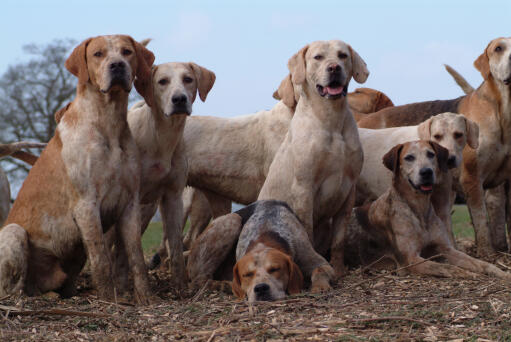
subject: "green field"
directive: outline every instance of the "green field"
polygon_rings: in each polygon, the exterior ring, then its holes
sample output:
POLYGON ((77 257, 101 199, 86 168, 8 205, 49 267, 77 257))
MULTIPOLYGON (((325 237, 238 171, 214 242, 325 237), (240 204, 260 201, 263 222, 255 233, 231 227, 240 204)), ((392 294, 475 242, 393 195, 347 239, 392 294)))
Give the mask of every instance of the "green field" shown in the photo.
MULTIPOLYGON (((454 205, 454 212, 452 216, 453 223, 453 227, 456 238, 474 238, 474 232, 470 221, 470 217, 466 205, 454 205)), ((142 244, 145 254, 151 254, 155 252, 161 240, 162 232, 162 226, 161 222, 152 222, 147 229, 142 238, 142 244)), ((186 229, 188 228, 188 223, 186 229)))

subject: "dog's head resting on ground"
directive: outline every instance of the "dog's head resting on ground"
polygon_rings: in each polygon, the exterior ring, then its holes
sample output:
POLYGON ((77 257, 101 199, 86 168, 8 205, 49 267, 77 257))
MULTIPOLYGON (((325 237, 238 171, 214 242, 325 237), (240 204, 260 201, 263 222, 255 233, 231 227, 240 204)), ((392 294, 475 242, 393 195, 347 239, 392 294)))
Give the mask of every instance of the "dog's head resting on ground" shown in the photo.
POLYGON ((270 234, 264 234, 250 245, 245 255, 234 265, 232 288, 235 295, 240 298, 247 297, 249 302, 260 301, 270 301, 284 298, 288 294, 295 294, 300 292, 303 286, 303 276, 299 268, 293 261, 289 255, 289 250, 286 242, 278 235, 269 233, 270 234))
POLYGON ((133 82, 138 92, 143 96, 147 103, 151 106, 153 102, 151 79, 151 67, 154 61, 154 54, 128 35, 114 35, 110 36, 103 36, 87 39, 75 48, 65 63, 66 68, 74 75, 78 77, 78 94, 89 87, 104 94, 108 94, 112 96, 117 93, 122 93, 126 95, 130 92, 133 82))
POLYGON ((436 143, 431 141, 419 140, 396 145, 388 152, 383 156, 383 164, 394 173, 393 178, 393 183, 396 188, 400 188, 407 186, 417 193, 425 195, 431 194, 441 172, 447 172, 448 168, 448 161, 449 153, 447 149, 436 143))
POLYGON ((192 105, 195 100, 197 91, 201 100, 205 101, 208 94, 212 87, 216 79, 215 74, 211 71, 194 63, 167 63, 153 67, 153 91, 157 109, 161 111, 164 116, 169 117, 176 114, 181 114, 190 115, 192 112, 192 105))
POLYGON ((302 48, 299 52, 292 56, 288 63, 288 68, 291 74, 283 80, 277 91, 278 96, 288 107, 295 108, 299 96, 305 96, 310 97, 316 95, 326 100, 343 101, 346 97, 348 89, 349 83, 352 77, 359 83, 364 83, 369 74, 366 64, 358 54, 350 45, 338 40, 333 40, 329 41, 316 41, 302 48))
POLYGON ((499 84, 507 86, 511 85, 511 38, 496 38, 490 42, 483 53, 478 57, 474 63, 474 66, 478 69, 485 80, 492 78, 499 84))
POLYGON ((466 145, 473 149, 477 149, 479 145, 479 128, 478 124, 467 118, 464 115, 447 112, 432 117, 419 125, 418 128, 419 138, 422 140, 430 140, 439 144, 449 151, 448 163, 450 168, 455 168, 459 167, 462 161, 462 152, 466 145))

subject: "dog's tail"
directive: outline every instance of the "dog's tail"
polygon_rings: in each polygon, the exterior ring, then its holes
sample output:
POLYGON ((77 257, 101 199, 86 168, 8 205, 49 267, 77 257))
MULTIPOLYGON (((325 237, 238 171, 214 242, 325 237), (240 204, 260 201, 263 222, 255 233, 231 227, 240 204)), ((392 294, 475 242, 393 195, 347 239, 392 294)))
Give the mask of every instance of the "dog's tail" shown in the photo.
POLYGON ((457 84, 461 87, 465 94, 468 94, 474 91, 474 89, 468 82, 465 78, 454 69, 445 63, 444 66, 446 70, 454 79, 457 84))
POLYGON ((32 165, 37 161, 38 157, 28 152, 22 151, 22 149, 31 148, 42 148, 46 147, 46 143, 36 143, 30 142, 23 141, 7 144, 0 144, 0 158, 8 156, 11 156, 32 165))
POLYGON ((16 293, 23 289, 25 285, 25 281, 27 273, 29 252, 28 247, 28 234, 22 227, 16 224, 10 224, 0 230, 0 297, 16 293))

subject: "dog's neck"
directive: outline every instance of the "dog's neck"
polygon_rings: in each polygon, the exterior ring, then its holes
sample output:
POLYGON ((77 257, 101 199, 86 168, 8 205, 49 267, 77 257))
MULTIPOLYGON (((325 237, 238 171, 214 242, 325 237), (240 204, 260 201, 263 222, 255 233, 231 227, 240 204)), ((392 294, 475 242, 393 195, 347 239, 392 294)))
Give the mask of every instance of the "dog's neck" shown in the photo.
POLYGON ((400 177, 394 177, 393 181, 393 185, 390 191, 394 191, 397 195, 397 197, 402 199, 404 203, 406 203, 415 214, 419 218, 426 221, 432 209, 431 194, 424 194, 419 192, 410 185, 408 179, 402 176, 400 177))
POLYGON ((506 134, 511 128, 511 85, 506 85, 502 82, 495 80, 491 74, 488 79, 484 81, 476 91, 477 94, 497 108, 500 124, 503 131, 502 134, 506 134))
POLYGON ((172 156, 175 149, 182 138, 187 116, 183 114, 175 115, 175 114, 168 117, 164 115, 163 111, 160 110, 157 105, 153 105, 153 107, 150 107, 151 113, 155 123, 155 134, 154 139, 156 139, 155 146, 158 146, 159 152, 172 156))
POLYGON ((258 236, 257 239, 253 240, 247 247, 246 254, 253 251, 264 249, 274 249, 278 250, 284 254, 291 255, 291 251, 289 243, 277 233, 272 231, 266 231, 258 236))
POLYGON ((330 100, 320 96, 315 89, 310 88, 307 84, 302 85, 301 94, 296 107, 295 114, 304 112, 307 113, 311 113, 325 126, 330 128, 328 129, 336 128, 340 131, 343 128, 345 120, 345 114, 349 109, 346 95, 334 100, 330 100))

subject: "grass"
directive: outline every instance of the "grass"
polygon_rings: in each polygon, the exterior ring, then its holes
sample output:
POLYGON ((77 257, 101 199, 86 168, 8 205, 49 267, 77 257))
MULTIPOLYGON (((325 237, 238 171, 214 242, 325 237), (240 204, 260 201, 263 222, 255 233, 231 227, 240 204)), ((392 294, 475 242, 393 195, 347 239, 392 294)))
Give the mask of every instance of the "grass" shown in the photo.
MULTIPOLYGON (((471 224, 470 217, 466 205, 455 205, 452 216, 454 233, 457 238, 474 238, 474 232, 471 224)), ((161 241, 162 233, 162 226, 161 222, 151 222, 148 227, 142 238, 142 244, 145 254, 151 254, 155 252, 161 241)), ((184 231, 188 230, 189 224, 188 221, 184 231)))

